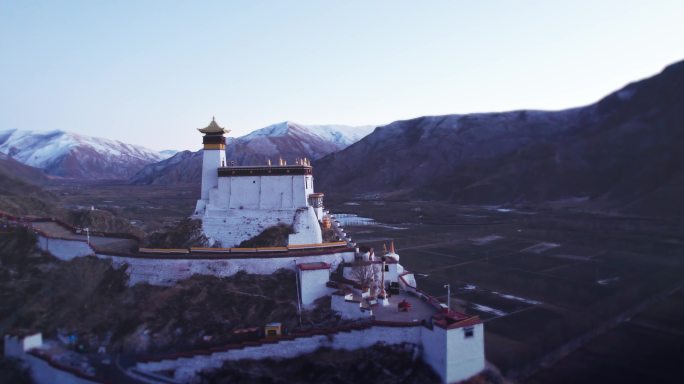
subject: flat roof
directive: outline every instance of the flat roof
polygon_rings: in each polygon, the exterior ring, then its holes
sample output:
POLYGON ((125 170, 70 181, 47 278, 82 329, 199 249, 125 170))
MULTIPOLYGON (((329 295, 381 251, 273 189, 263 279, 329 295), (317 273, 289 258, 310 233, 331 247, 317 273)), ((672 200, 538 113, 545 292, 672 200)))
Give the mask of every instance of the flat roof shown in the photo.
POLYGON ((384 321, 407 322, 418 322, 430 319, 438 310, 430 304, 413 295, 404 292, 389 296, 389 306, 383 307, 379 299, 377 305, 372 306, 373 313, 375 317, 375 320, 384 321), (398 310, 398 304, 405 300, 412 306, 409 310, 405 312, 398 310))
POLYGON ((330 264, 323 262, 312 262, 310 263, 305 263, 297 264, 298 269, 303 270, 301 271, 310 270, 317 270, 330 269, 330 264))
POLYGON ((462 313, 453 311, 444 312, 438 313, 433 316, 433 324, 442 328, 446 329, 450 329, 463 327, 476 325, 482 322, 478 315, 472 316, 462 313))

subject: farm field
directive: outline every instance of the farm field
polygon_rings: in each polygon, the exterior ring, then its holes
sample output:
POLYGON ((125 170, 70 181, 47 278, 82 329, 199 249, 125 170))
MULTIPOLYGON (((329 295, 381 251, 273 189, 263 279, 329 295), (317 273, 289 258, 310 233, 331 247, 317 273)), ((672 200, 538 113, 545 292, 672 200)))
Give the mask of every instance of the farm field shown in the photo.
MULTIPOLYGON (((598 335, 577 351, 559 360, 559 351, 572 350, 566 345, 581 336, 604 328, 605 324, 681 285, 684 281, 684 233, 681 222, 594 213, 489 207, 460 206, 422 202, 355 201, 332 204, 331 212, 344 212, 374 219, 379 225, 347 226, 346 230, 356 242, 381 250, 384 243, 393 239, 403 265, 414 273, 421 288, 445 300, 447 282, 452 286, 452 307, 479 315, 485 321, 487 358, 511 378, 521 380, 531 376, 530 382, 562 382, 561 376, 573 381, 584 376, 570 376, 569 372, 583 364, 587 375, 614 358, 608 353, 595 353, 592 358, 581 357, 583 348, 622 348, 613 344, 625 339, 625 349, 621 352, 627 354, 640 352, 629 348, 633 341, 648 337, 648 332, 634 327, 633 320, 647 315, 642 312, 631 321, 617 321, 618 325, 598 335), (542 363, 548 365, 551 360, 560 371, 535 375, 542 363)), ((684 323, 680 315, 669 304, 658 313, 658 322, 671 325, 684 323)), ((655 335, 650 341, 652 348, 681 348, 684 341, 674 338, 663 345, 655 335)), ((596 377, 610 383, 612 375, 620 379, 620 370, 616 368, 596 377)), ((639 358, 646 367, 651 359, 661 359, 657 352, 639 358)), ((642 376, 651 378, 667 380, 666 376, 642 376)))
POLYGON ((83 183, 64 181, 50 186, 47 189, 59 197, 64 207, 72 209, 87 209, 91 207, 109 211, 128 220, 134 225, 147 232, 151 232, 167 225, 175 223, 189 216, 194 208, 199 194, 199 186, 178 184, 172 187, 161 185, 131 185, 123 183, 100 182, 83 183))
POLYGON ((684 291, 678 289, 663 300, 650 306, 627 321, 590 341, 550 368, 542 369, 525 382, 531 384, 554 383, 596 382, 645 383, 681 383, 680 361, 684 353, 684 291))

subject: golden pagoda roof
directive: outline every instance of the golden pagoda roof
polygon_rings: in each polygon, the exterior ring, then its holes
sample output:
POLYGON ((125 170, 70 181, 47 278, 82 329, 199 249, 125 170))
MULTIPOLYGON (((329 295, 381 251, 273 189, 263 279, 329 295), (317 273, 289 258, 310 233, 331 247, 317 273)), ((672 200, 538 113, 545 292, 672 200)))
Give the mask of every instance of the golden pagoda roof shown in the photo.
POLYGON ((215 122, 215 118, 213 117, 212 116, 212 120, 207 127, 203 128, 198 128, 198 131, 205 134, 210 133, 215 133, 226 134, 231 131, 230 130, 226 128, 221 127, 215 122))

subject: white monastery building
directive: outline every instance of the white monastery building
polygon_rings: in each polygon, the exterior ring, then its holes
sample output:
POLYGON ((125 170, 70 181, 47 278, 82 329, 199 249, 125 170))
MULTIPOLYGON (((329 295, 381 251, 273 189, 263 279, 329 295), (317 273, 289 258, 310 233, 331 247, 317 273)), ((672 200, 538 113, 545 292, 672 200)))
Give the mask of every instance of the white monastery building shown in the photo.
POLYGON ((224 135, 230 131, 221 127, 213 120, 206 128, 198 129, 204 136, 201 198, 197 202, 193 217, 202 219, 204 233, 213 242, 217 242, 224 247, 234 247, 260 233, 266 228, 280 224, 292 225, 294 232, 289 238, 289 244, 318 244, 323 242, 319 223, 322 219, 322 194, 314 194, 312 167, 307 159, 300 159, 293 165, 287 165, 285 160, 279 159, 278 165, 269 164, 258 166, 239 166, 226 164, 224 135))

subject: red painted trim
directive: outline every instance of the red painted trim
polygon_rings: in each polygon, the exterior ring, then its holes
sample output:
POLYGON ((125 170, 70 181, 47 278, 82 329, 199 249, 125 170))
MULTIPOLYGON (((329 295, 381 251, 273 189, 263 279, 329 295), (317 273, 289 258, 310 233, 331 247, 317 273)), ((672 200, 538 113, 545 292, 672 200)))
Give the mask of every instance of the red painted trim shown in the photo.
POLYGON ((330 264, 323 262, 313 262, 311 263, 306 263, 298 264, 297 267, 298 269, 303 271, 318 270, 329 270, 330 268, 330 264))

